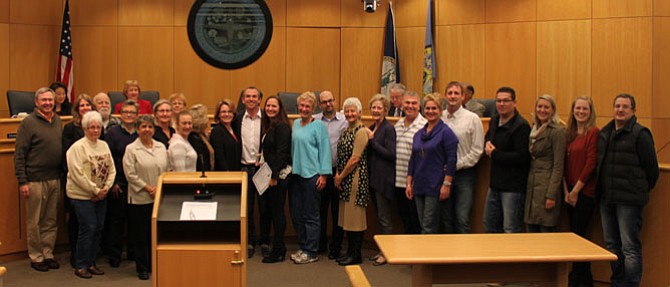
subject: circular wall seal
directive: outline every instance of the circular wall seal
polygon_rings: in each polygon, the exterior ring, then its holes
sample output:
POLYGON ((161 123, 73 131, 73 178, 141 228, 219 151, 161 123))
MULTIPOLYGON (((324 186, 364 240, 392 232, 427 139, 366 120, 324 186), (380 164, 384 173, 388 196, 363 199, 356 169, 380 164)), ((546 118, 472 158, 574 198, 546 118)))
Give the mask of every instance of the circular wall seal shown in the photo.
POLYGON ((193 5, 190 11, 187 28, 190 43, 199 57, 209 64, 224 69, 236 69, 249 65, 258 59, 265 51, 271 39, 273 29, 271 13, 264 0, 197 0, 193 5))

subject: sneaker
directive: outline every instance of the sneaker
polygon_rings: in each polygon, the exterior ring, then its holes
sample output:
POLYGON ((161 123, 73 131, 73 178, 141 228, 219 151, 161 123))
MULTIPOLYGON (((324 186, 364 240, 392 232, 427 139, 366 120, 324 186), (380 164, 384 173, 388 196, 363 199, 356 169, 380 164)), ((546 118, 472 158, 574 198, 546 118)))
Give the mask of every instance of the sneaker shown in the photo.
POLYGON ((290 255, 290 259, 294 261, 300 256, 304 253, 303 252, 302 250, 298 250, 298 251, 290 255))
POLYGON ((41 272, 45 272, 49 271, 49 267, 47 263, 44 261, 40 262, 31 262, 30 265, 34 270, 41 272))
POLYGON ((47 264, 48 268, 51 269, 59 269, 60 266, 58 262, 52 258, 50 259, 45 259, 45 264, 47 264))
POLYGON ((304 253, 303 253, 297 257, 296 258, 294 261, 295 264, 307 264, 311 263, 316 262, 319 260, 318 256, 309 256, 308 254, 304 253))

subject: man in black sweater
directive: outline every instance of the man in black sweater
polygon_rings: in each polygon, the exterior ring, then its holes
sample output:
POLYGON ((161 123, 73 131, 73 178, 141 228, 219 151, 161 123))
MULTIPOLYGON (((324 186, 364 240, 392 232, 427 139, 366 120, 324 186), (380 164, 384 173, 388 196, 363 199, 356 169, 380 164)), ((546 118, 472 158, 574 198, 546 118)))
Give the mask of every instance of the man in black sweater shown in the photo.
POLYGON ((491 160, 490 187, 487 194, 484 212, 484 223, 485 231, 489 233, 516 233, 522 231, 524 205, 527 179, 530 161, 528 146, 529 142, 530 127, 527 121, 516 111, 516 95, 514 89, 507 87, 500 87, 496 94, 496 107, 498 114, 491 118, 489 129, 485 138, 485 153, 491 160))

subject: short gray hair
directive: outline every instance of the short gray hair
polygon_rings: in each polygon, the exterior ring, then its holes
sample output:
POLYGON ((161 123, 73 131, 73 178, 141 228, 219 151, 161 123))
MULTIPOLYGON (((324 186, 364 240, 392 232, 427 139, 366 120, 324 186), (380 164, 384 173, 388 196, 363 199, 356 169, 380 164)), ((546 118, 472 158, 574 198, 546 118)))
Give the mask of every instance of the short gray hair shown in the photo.
POLYGON ((37 96, 44 93, 49 92, 52 94, 52 98, 55 98, 55 91, 48 87, 41 87, 36 91, 34 95, 34 99, 37 99, 37 96))
POLYGON ((101 125, 102 125, 102 118, 99 112, 95 111, 90 111, 83 115, 82 121, 81 123, 83 128, 88 128, 90 123, 97 123, 101 125))
POLYGON ((362 112, 362 105, 360 101, 357 97, 348 97, 344 102, 342 107, 345 109, 349 106, 355 106, 357 110, 358 114, 362 112))

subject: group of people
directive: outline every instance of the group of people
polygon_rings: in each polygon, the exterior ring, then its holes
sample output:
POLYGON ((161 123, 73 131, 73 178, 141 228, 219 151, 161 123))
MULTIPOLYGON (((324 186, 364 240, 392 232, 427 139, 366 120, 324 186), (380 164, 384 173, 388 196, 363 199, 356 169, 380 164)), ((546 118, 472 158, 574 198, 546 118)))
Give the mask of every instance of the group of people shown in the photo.
MULTIPOLYGON (((56 229, 56 205, 65 187, 72 265, 77 276, 87 278, 104 273, 94 262, 101 245, 112 267, 118 267, 124 245, 124 230, 127 224, 127 254, 135 261, 139 279, 150 278, 150 218, 157 179, 163 171, 246 171, 248 175, 248 257, 252 257, 259 246, 265 264, 284 261, 287 251, 284 239, 286 224, 284 205, 288 194, 291 217, 300 248, 288 257, 297 264, 313 263, 323 251, 340 265, 360 264, 363 234, 367 228, 366 207, 375 204, 380 233, 393 234, 392 207, 395 201, 405 234, 469 233, 477 164, 483 154, 492 161, 484 214, 485 232, 554 232, 563 201, 569 206, 571 231, 586 237, 588 224, 595 209, 599 204, 607 248, 620 257, 612 266, 612 281, 628 286, 638 285, 642 274, 640 233, 643 209, 660 173, 650 130, 636 122, 634 97, 623 93, 614 98, 614 119, 599 131, 592 99, 580 96, 573 101, 566 126, 559 119, 554 98, 548 95, 537 97, 531 125, 517 112, 515 89, 501 86, 495 96, 497 114, 492 117, 486 134, 480 119, 484 106, 471 100, 474 90, 470 84, 448 82, 444 96, 436 93, 423 97, 399 84, 391 85, 389 95, 375 94, 368 103, 373 125, 366 127, 362 122, 363 103, 356 97, 345 98, 340 112, 333 92, 303 93, 296 100, 299 117, 291 125, 280 97, 268 96, 262 108, 263 92, 250 85, 239 94, 243 110, 227 99, 218 102, 214 115, 215 125, 210 129, 206 106, 196 104, 187 110, 186 99, 181 93, 151 104, 138 98, 141 89, 136 81, 127 81, 123 87, 127 100, 115 107, 118 117, 111 116, 110 100, 103 92, 92 98, 80 94, 72 104, 73 121, 62 127, 57 113, 66 114, 68 106, 57 98, 63 84, 37 90, 35 100, 36 110, 20 124, 16 144, 15 166, 21 194, 27 198, 28 222, 28 247, 33 269, 40 271, 59 268, 52 255, 56 229), (259 195, 251 179, 263 163, 272 170, 269 188, 259 195), (330 240, 327 233, 329 213, 333 225, 330 240), (258 235, 254 216, 258 200, 258 235), (346 252, 341 252, 345 234, 348 242, 346 252), (400 117, 394 125, 386 117, 400 117), (313 114, 317 104, 322 112, 313 114)), ((576 263, 570 276, 570 286, 593 286, 589 263, 576 263)), ((369 259, 377 266, 387 262, 380 252, 369 259)))

